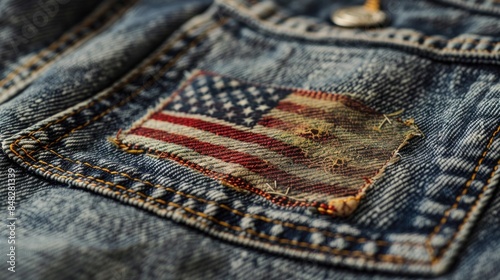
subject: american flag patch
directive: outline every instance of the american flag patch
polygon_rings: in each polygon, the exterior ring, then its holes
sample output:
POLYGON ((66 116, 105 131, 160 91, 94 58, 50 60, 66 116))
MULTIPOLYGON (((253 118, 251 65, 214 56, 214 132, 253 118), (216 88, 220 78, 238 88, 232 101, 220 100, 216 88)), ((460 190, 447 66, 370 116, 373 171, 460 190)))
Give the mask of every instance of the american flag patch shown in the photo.
POLYGON ((352 213, 367 189, 382 173, 384 168, 395 159, 398 151, 412 137, 421 135, 412 120, 404 122, 396 118, 396 114, 381 114, 344 95, 308 90, 277 87, 250 83, 208 72, 197 70, 162 104, 126 131, 118 135, 116 140, 125 150, 150 152, 161 158, 175 160, 219 181, 227 186, 248 191, 264 197, 279 205, 313 207, 321 213, 342 216, 352 213))

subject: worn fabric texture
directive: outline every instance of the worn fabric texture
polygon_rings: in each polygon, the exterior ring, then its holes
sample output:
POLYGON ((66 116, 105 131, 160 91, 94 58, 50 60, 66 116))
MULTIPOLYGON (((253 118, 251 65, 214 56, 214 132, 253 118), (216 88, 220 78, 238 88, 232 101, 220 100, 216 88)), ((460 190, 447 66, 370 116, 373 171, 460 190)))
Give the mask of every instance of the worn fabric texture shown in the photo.
POLYGON ((382 0, 382 10, 390 16, 388 24, 374 28, 346 29, 330 23, 332 12, 364 1, 299 0, 295 1, 198 0, 80 1, 5 1, 1 2, 0 27, 0 142, 0 195, 4 224, 15 221, 15 230, 6 227, 1 247, 2 279, 434 279, 500 279, 499 186, 500 143, 500 5, 494 1, 456 0, 382 0), (15 273, 7 270, 10 261, 15 251, 15 273), (15 233, 15 250, 6 240, 15 233))
POLYGON ((399 120, 391 121, 387 115, 381 114, 343 95, 289 88, 283 88, 247 83, 215 74, 196 71, 154 112, 117 138, 115 142, 126 151, 143 152, 162 158, 172 159, 218 180, 222 183, 237 189, 253 192, 265 197, 279 205, 309 207, 319 212, 339 216, 346 216, 353 212, 367 189, 377 176, 383 175, 383 170, 403 145, 414 136, 422 135, 411 119, 404 123, 399 120))

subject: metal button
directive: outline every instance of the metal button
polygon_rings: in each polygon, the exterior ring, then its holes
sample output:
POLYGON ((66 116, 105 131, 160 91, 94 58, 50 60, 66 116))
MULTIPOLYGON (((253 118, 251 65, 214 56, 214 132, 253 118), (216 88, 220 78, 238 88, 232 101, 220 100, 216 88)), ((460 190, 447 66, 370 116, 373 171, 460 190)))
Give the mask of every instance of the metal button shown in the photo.
POLYGON ((385 12, 378 9, 372 9, 366 6, 357 6, 341 9, 334 12, 331 18, 333 22, 337 25, 344 27, 368 27, 381 26, 388 21, 388 17, 385 12))

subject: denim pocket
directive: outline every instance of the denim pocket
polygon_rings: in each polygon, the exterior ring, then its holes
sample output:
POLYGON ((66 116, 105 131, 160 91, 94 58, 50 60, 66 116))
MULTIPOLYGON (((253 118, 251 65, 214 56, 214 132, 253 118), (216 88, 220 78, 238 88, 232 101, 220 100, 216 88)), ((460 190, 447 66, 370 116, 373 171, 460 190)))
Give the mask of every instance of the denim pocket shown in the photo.
POLYGON ((450 267, 476 221, 492 196, 498 182, 499 134, 498 119, 500 108, 497 70, 490 57, 472 56, 462 57, 471 63, 454 62, 455 57, 440 56, 437 60, 424 54, 378 46, 333 44, 319 40, 278 35, 263 29, 240 15, 227 15, 227 9, 216 5, 205 14, 192 20, 146 61, 121 80, 97 96, 5 140, 3 150, 19 164, 45 177, 89 190, 193 227, 226 241, 290 257, 355 268, 423 274, 441 273, 450 267), (316 213, 338 210, 333 192, 341 191, 343 200, 366 191, 366 197, 349 217, 334 217, 316 213), (412 115, 426 138, 417 137, 398 154, 394 154, 407 138, 420 133, 410 122, 398 121, 398 117, 409 120, 412 115), (281 170, 294 166, 287 174, 294 172, 307 180, 285 177, 281 170), (325 180, 326 188, 310 188, 307 182, 325 180), (376 174, 397 157, 400 161, 387 167, 379 179, 376 174), (336 157, 335 147, 339 148, 346 161, 336 157), (335 175, 344 180, 338 187, 335 175), (201 145, 201 140, 214 142, 201 145))

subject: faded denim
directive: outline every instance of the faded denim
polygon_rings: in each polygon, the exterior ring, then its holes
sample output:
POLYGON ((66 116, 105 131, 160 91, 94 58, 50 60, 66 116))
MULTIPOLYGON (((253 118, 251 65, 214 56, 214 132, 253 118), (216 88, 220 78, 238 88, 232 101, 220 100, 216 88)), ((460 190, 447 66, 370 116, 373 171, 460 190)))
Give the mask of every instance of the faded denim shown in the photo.
MULTIPOLYGON (((327 21, 331 12, 354 1, 248 1, 158 1, 137 1, 105 1, 99 7, 115 11, 78 38, 55 50, 41 65, 23 71, 1 91, 0 117, 3 154, 0 158, 1 182, 6 182, 8 168, 16 169, 18 218, 16 273, 12 274, 20 279, 116 279, 241 278, 368 279, 438 277, 445 279, 497 279, 500 247, 498 182, 500 97, 499 76, 500 5, 491 1, 446 0, 434 1, 383 1, 383 8, 392 16, 389 26, 365 30, 337 28, 327 21), (400 160, 387 168, 384 174, 369 190, 353 215, 345 219, 311 213, 308 209, 278 206, 259 196, 238 192, 175 162, 121 151, 107 139, 132 125, 174 92, 187 74, 197 68, 254 83, 308 89, 347 95, 385 114, 404 109, 403 118, 413 118, 426 137, 415 139, 400 151, 400 160)), ((64 33, 47 25, 46 35, 25 46, 1 66, 2 79, 64 33)), ((58 13, 65 13, 76 23, 99 10, 81 7, 79 17, 70 17, 75 10, 60 4, 58 13)), ((2 209, 6 201, 7 192, 2 188, 2 209)), ((14 12, 20 7, 5 2, 14 12)))

